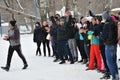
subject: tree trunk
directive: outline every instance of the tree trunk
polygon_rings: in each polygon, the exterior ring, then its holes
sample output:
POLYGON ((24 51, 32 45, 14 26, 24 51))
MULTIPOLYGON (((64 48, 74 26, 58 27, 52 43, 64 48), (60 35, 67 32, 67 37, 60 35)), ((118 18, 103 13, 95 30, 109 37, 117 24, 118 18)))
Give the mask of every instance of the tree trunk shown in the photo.
POLYGON ((66 5, 66 10, 71 10, 73 6, 72 4, 72 0, 65 0, 66 2, 65 7, 66 5))

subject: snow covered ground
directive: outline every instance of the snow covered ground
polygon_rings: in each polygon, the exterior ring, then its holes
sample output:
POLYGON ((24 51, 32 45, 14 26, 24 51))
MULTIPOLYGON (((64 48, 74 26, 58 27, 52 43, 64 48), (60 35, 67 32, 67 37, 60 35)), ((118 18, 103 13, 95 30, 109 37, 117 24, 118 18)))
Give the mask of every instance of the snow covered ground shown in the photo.
MULTIPOLYGON (((0 69, 0 80, 99 80, 99 78, 103 75, 100 73, 95 72, 97 71, 85 71, 86 68, 85 65, 83 65, 79 63, 72 64, 72 65, 68 63, 62 65, 53 62, 53 58, 51 57, 35 56, 36 45, 37 44, 33 43, 32 35, 21 35, 21 40, 23 53, 28 61, 29 67, 27 70, 22 70, 23 64, 21 60, 15 52, 14 55, 12 59, 12 62, 11 67, 9 72, 3 71, 5 70, 0 69)), ((7 50, 9 46, 9 43, 5 41, 4 42, 0 36, 0 66, 5 66, 7 55, 7 50)), ((117 50, 119 50, 118 53, 119 53, 118 57, 120 57, 120 48, 117 50)), ((120 63, 119 61, 118 63, 120 63)))

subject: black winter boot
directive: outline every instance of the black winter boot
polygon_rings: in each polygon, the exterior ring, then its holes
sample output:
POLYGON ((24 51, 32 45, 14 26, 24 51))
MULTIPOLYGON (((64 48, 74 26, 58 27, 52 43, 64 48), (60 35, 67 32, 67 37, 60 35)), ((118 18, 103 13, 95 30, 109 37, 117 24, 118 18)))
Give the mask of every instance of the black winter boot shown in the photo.
POLYGON ((27 69, 28 65, 29 64, 24 64, 24 67, 21 69, 27 69))
POLYGON ((2 67, 0 68, 6 71, 9 71, 9 68, 11 67, 7 66, 6 67, 2 67))
POLYGON ((83 59, 82 65, 83 64, 85 64, 89 61, 87 59, 83 59))
POLYGON ((99 79, 110 79, 110 74, 111 73, 107 72, 103 75, 104 76, 99 79))
POLYGON ((65 64, 66 63, 65 60, 63 60, 58 64, 65 64))

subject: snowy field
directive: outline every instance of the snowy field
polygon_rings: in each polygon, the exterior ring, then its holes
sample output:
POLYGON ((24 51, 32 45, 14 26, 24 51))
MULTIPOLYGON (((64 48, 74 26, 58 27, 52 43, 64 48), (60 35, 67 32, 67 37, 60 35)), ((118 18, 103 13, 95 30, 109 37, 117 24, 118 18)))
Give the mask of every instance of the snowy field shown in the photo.
MULTIPOLYGON (((95 70, 91 71, 85 71, 86 68, 85 65, 79 64, 81 63, 76 63, 72 65, 68 63, 62 65, 53 62, 53 58, 51 57, 35 56, 36 45, 37 44, 33 43, 32 35, 21 35, 21 41, 23 53, 28 61, 29 67, 27 70, 22 70, 23 64, 21 60, 15 52, 14 55, 12 59, 11 67, 9 72, 3 71, 5 70, 0 69, 0 80, 99 80, 99 79, 102 75, 101 73, 97 73, 95 70)), ((7 50, 9 46, 9 43, 5 41, 4 42, 0 36, 0 66, 4 66, 6 63, 7 54, 7 50)), ((118 53, 118 59, 120 56, 120 47, 118 53)), ((119 63, 120 65, 120 62, 118 62, 119 63)))

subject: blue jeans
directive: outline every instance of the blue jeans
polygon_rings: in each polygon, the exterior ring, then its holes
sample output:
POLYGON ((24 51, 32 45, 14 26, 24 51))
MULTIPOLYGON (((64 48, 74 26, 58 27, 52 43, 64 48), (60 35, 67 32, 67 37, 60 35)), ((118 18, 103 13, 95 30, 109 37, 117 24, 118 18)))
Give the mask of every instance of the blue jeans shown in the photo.
POLYGON ((59 59, 64 60, 64 58, 65 56, 66 55, 69 56, 70 60, 73 61, 73 58, 68 45, 68 40, 61 40, 63 41, 58 41, 57 44, 57 54, 59 55, 59 59), (65 55, 64 55, 63 56, 63 51, 65 54, 65 55))
POLYGON ((119 80, 118 73, 117 59, 117 52, 116 54, 117 50, 117 44, 113 45, 106 45, 105 47, 105 51, 107 63, 108 66, 111 74, 113 78, 113 80, 119 80))

